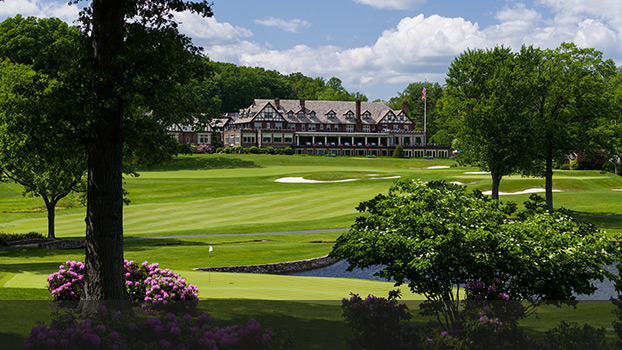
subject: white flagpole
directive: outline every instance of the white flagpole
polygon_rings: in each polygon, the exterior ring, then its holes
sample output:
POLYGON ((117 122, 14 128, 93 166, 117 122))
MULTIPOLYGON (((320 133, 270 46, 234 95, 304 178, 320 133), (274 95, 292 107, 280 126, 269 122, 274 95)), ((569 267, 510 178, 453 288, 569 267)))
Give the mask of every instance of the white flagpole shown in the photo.
POLYGON ((427 96, 426 85, 426 81, 424 81, 423 100, 424 98, 424 144, 428 145, 427 144, 427 96))
POLYGON ((208 273, 208 282, 211 283, 211 253, 213 250, 212 246, 209 246, 208 255, 208 268, 209 266, 208 273))

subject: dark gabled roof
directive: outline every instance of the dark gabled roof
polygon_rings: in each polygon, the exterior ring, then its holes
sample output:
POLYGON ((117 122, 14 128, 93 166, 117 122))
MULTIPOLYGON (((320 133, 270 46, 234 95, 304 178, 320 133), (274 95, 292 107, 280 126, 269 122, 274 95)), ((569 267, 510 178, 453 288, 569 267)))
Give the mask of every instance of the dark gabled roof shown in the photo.
MULTIPOLYGON (((278 100, 279 108, 277 109, 275 100, 257 99, 250 107, 240 110, 239 117, 235 122, 240 123, 250 122, 253 118, 267 106, 270 105, 276 110, 280 116, 290 123, 310 123, 333 124, 353 124, 357 121, 353 119, 346 119, 346 114, 350 111, 353 115, 356 110, 356 101, 324 101, 304 100, 304 111, 305 115, 302 119, 298 117, 298 112, 301 111, 302 100, 278 100), (332 111, 336 114, 335 118, 328 118, 328 113, 332 111), (310 112, 315 112, 316 118, 310 118, 310 112), (293 112, 293 118, 288 117, 289 112, 293 112)), ((403 111, 399 110, 394 110, 380 102, 361 102, 361 116, 366 112, 370 112, 370 118, 361 120, 363 124, 378 124, 390 112, 397 116, 403 111)))

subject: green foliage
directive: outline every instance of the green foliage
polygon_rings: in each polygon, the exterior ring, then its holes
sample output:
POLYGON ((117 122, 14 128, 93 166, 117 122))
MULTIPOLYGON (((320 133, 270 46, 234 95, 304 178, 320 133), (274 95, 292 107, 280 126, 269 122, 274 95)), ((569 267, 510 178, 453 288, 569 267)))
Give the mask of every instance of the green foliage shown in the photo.
POLYGON ((0 245, 6 245, 7 242, 17 241, 21 240, 32 239, 45 239, 44 235, 38 232, 18 233, 6 233, 0 232, 0 245))
POLYGON ((403 158, 404 156, 404 150, 402 146, 397 144, 393 152, 392 157, 397 158, 403 158))
POLYGON ((497 47, 489 50, 468 50, 456 58, 451 65, 447 76, 445 93, 442 100, 443 112, 447 118, 458 119, 460 123, 458 136, 461 148, 468 151, 458 160, 462 163, 476 165, 490 172, 493 180, 493 197, 498 198, 498 188, 502 177, 516 172, 531 162, 530 148, 532 144, 529 116, 530 95, 529 82, 530 74, 526 61, 534 49, 523 47, 520 53, 513 53, 509 48, 497 47))
POLYGON ((551 350, 572 350, 595 349, 612 350, 616 348, 605 338, 606 331, 605 328, 596 328, 587 324, 581 326, 575 322, 567 323, 563 320, 559 326, 546 332, 548 342, 551 350))
POLYGON ((285 147, 283 150, 283 154, 288 155, 292 155, 294 154, 294 150, 290 147, 285 147))
POLYGON ((322 78, 312 78, 305 76, 301 73, 295 73, 285 76, 276 71, 258 67, 254 68, 239 66, 230 63, 210 62, 209 67, 215 74, 214 78, 216 91, 221 101, 220 110, 226 112, 233 112, 251 105, 254 99, 270 99, 278 97, 284 99, 328 100, 343 101, 354 101, 358 99, 367 102, 367 97, 360 93, 350 93, 343 87, 340 79, 334 77, 326 81, 322 78))
POLYGON ((0 165, 1 177, 5 177, 23 186, 26 194, 43 197, 48 213, 48 238, 55 238, 54 209, 59 200, 74 192, 83 190, 85 186, 83 177, 86 170, 86 158, 83 133, 89 98, 87 91, 82 88, 86 81, 84 76, 88 76, 88 71, 83 64, 84 53, 81 36, 76 28, 71 27, 57 19, 39 19, 16 16, 0 23, 2 30, 0 37, 0 165))
POLYGON ((390 188, 387 195, 380 194, 371 200, 361 203, 357 209, 365 214, 357 218, 351 229, 337 240, 331 255, 348 261, 350 268, 364 268, 376 265, 385 266, 377 275, 384 278, 395 280, 397 285, 407 283, 413 293, 421 294, 431 301, 444 301, 436 312, 451 322, 458 316, 459 286, 475 280, 489 283, 497 278, 511 299, 531 301, 530 309, 544 300, 560 300, 570 303, 574 298, 573 294, 592 294, 596 288, 591 280, 600 279, 611 274, 603 267, 614 261, 610 241, 591 225, 576 222, 561 213, 545 213, 529 216, 523 220, 507 220, 509 215, 515 211, 517 205, 499 203, 477 191, 468 193, 466 187, 437 182, 401 181, 390 188))
POLYGON ((571 170, 579 170, 579 166, 580 166, 578 161, 576 160, 578 159, 574 159, 570 162, 569 166, 571 170))
POLYGON ((438 114, 439 107, 438 103, 441 99, 443 95, 443 87, 438 83, 432 83, 428 82, 426 85, 426 96, 425 107, 422 98, 422 91, 424 86, 424 82, 415 82, 410 84, 401 92, 396 97, 391 97, 387 103, 388 106, 395 110, 402 110, 404 101, 408 103, 408 115, 415 125, 415 130, 424 130, 424 107, 427 108, 427 129, 428 135, 432 135, 429 139, 435 139, 438 132, 444 130, 452 136, 441 137, 441 134, 435 142, 450 145, 452 137, 456 130, 450 127, 451 123, 456 118, 445 118, 438 114))

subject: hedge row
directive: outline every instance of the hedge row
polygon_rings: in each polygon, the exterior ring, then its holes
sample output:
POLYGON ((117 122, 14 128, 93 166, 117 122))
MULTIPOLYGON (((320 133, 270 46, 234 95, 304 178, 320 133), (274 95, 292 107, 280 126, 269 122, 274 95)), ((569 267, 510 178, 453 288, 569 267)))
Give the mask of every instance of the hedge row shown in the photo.
POLYGON ((259 148, 255 146, 248 148, 246 148, 239 146, 235 147, 217 148, 215 153, 221 153, 232 154, 230 153, 239 154, 276 154, 293 155, 294 151, 291 147, 279 148, 268 147, 266 148, 259 148))
POLYGON ((42 234, 37 232, 21 233, 4 233, 0 232, 0 245, 4 246, 8 243, 7 242, 20 240, 31 239, 45 239, 46 237, 42 234))

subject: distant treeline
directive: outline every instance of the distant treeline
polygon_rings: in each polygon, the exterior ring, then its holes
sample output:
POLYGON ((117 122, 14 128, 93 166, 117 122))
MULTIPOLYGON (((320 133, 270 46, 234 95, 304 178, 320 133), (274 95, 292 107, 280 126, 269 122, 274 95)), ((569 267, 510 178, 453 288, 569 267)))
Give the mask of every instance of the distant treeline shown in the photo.
POLYGON ((231 63, 209 62, 213 74, 213 78, 221 101, 220 110, 224 112, 235 112, 252 104, 254 99, 269 99, 278 97, 284 99, 330 100, 353 101, 357 99, 364 101, 369 100, 366 96, 358 92, 353 93, 346 90, 342 85, 342 81, 335 77, 326 80, 320 77, 314 78, 308 77, 300 73, 295 73, 284 75, 276 71, 262 68, 255 68, 240 66, 231 63))

